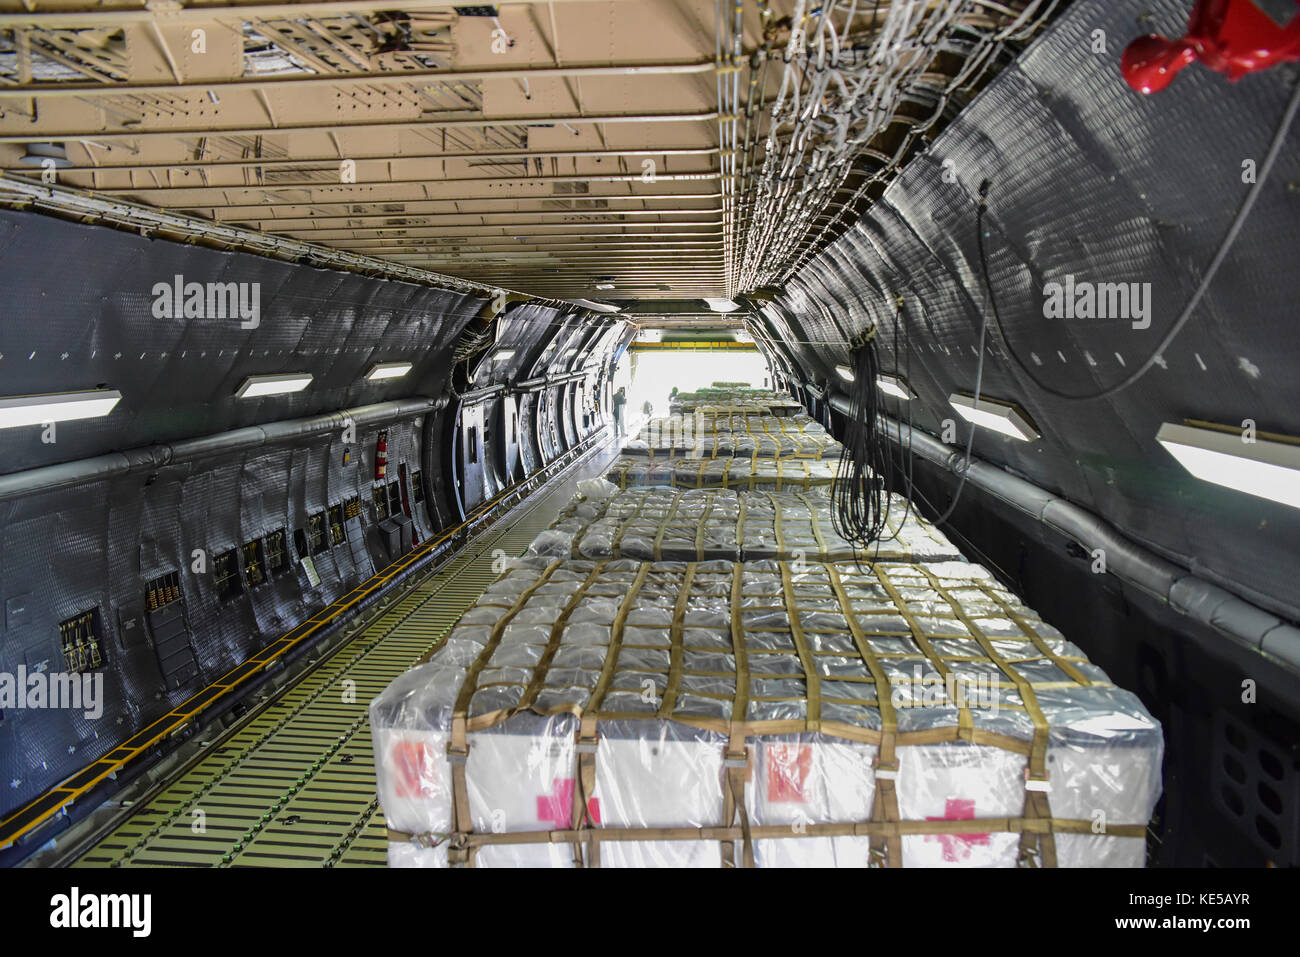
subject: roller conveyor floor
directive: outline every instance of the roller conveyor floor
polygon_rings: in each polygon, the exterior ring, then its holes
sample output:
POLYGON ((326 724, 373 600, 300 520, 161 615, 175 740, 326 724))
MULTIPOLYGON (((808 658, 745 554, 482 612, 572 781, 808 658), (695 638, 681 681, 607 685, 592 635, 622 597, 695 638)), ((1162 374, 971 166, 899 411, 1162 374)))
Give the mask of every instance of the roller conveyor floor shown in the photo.
POLYGON ((605 447, 579 461, 476 538, 463 551, 396 598, 390 606, 322 662, 244 722, 80 856, 73 867, 284 867, 307 866, 382 867, 385 863, 385 820, 378 804, 367 706, 389 683, 444 638, 451 626, 496 576, 492 566, 497 552, 518 556, 574 494, 577 481, 601 474, 617 453, 605 447))

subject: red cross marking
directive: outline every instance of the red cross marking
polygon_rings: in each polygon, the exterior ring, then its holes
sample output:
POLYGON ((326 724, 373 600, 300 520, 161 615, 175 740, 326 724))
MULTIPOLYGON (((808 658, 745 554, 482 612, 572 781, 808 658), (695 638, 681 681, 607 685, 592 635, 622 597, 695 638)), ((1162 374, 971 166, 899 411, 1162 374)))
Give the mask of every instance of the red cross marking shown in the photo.
MULTIPOLYGON (((537 816, 538 821, 553 823, 559 828, 567 828, 570 824, 574 798, 575 782, 573 778, 567 779, 553 779, 552 788, 554 794, 538 796, 536 800, 537 816)), ((588 801, 588 810, 592 821, 597 824, 601 823, 598 798, 593 798, 588 801)))
MULTIPOLYGON (((926 835, 926 841, 939 841, 943 846, 943 859, 948 862, 964 861, 969 858, 972 845, 988 846, 991 837, 986 832, 976 834, 934 834, 926 835)), ((969 820, 975 818, 974 799, 948 798, 945 803, 945 813, 943 817, 928 816, 926 820, 969 820)))

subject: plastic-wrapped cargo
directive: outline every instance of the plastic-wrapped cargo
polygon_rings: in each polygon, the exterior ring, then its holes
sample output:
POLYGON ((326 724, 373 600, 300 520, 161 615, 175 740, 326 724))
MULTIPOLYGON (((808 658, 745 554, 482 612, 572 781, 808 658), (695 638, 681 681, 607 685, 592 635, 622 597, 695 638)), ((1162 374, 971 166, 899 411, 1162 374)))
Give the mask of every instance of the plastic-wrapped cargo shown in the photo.
POLYGON ((819 459, 739 457, 650 459, 644 456, 622 454, 618 457, 605 474, 605 479, 620 488, 655 485, 683 488, 725 488, 779 491, 797 489, 804 490, 830 484, 838 473, 839 461, 837 457, 819 459))
POLYGON ((803 413, 803 406, 787 394, 757 389, 706 388, 693 392, 680 392, 669 400, 669 410, 674 413, 724 409, 739 412, 781 416, 803 413))
POLYGON ((719 432, 693 433, 644 432, 625 444, 622 450, 624 454, 662 458, 680 457, 693 458, 710 458, 735 456, 769 458, 839 458, 842 452, 842 445, 832 437, 797 434, 755 434, 719 432))
POLYGON ((736 563, 523 561, 492 585, 427 662, 398 678, 370 705, 379 792, 389 828, 389 863, 394 866, 863 866, 1141 866, 1145 828, 1160 792, 1161 729, 1133 694, 1118 688, 1072 644, 974 564, 736 563))
POLYGON ((693 412, 652 417, 641 430, 643 437, 655 431, 669 433, 707 433, 718 432, 760 434, 784 434, 829 435, 824 426, 803 412, 791 416, 779 417, 764 413, 729 411, 727 407, 702 408, 693 412))
POLYGON ((670 457, 707 458, 732 456, 838 458, 843 448, 821 425, 805 415, 782 419, 769 416, 696 413, 652 418, 624 448, 624 454, 670 457))
POLYGON ((749 560, 768 559, 825 561, 850 560, 919 562, 964 560, 962 554, 939 530, 919 516, 903 496, 892 496, 887 517, 887 531, 872 549, 857 550, 834 531, 830 515, 831 501, 825 487, 802 492, 755 492, 726 489, 677 489, 649 486, 616 491, 600 498, 578 497, 564 509, 550 528, 536 536, 528 551, 536 556, 591 559, 630 558, 641 560, 749 560))

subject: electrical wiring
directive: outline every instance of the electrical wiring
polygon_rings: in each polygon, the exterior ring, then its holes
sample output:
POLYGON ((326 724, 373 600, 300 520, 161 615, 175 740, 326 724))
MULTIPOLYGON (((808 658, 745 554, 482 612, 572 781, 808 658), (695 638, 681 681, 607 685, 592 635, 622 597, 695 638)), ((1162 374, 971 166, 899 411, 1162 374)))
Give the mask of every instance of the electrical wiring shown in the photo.
MULTIPOLYGON (((783 284, 846 222, 871 190, 896 171, 914 150, 915 142, 943 118, 953 95, 977 87, 1000 61, 1005 46, 1027 39, 1052 16, 1059 0, 994 3, 983 0, 896 0, 888 5, 862 0, 797 0, 790 18, 780 21, 791 32, 778 60, 765 54, 751 62, 751 88, 756 63, 766 70, 769 60, 780 70, 780 82, 769 112, 766 134, 753 137, 753 149, 763 146, 762 158, 743 179, 744 216, 729 219, 727 280, 731 292, 783 284), (907 118, 891 156, 878 148, 903 117, 907 118), (929 110, 928 116, 916 117, 917 107, 929 110)), ((738 98, 723 97, 719 112, 729 116, 738 110, 738 98)), ((744 169, 751 168, 747 108, 744 169)), ((769 21, 764 19, 765 39, 770 40, 769 21)))
POLYGON ((858 549, 865 551, 877 544, 887 525, 888 510, 893 486, 888 438, 880 431, 879 391, 874 386, 879 371, 879 356, 873 328, 855 348, 850 358, 854 378, 851 384, 851 407, 843 440, 837 475, 831 486, 832 524, 837 534, 858 549))
MULTIPOLYGON (((973 424, 969 426, 969 432, 959 482, 951 500, 942 515, 932 520, 933 525, 942 526, 950 519, 959 502, 967 480, 973 452, 973 442, 977 428, 973 424)), ((976 407, 982 392, 982 381, 986 351, 986 338, 989 326, 989 313, 991 309, 982 310, 975 384, 973 396, 976 407)), ((990 180, 984 179, 979 188, 980 201, 977 208, 976 225, 977 235, 982 237, 985 213, 987 209, 987 198, 990 187, 990 180)), ((986 277, 986 287, 992 306, 992 287, 988 286, 986 277)))
POLYGON ((771 108, 763 160, 750 193, 752 211, 745 217, 744 232, 728 244, 741 254, 731 256, 728 281, 739 290, 782 284, 821 242, 870 186, 900 164, 915 140, 941 119, 950 96, 959 88, 976 85, 998 57, 994 55, 1005 43, 1031 35, 1055 9, 1055 0, 1002 4, 958 0, 897 0, 886 7, 854 0, 827 0, 819 4, 797 0, 789 22, 790 38, 780 57, 780 86, 771 108), (891 159, 872 147, 912 104, 934 102, 933 114, 921 121, 909 119, 901 146, 891 159), (835 202, 850 175, 864 176, 850 204, 835 202), (936 60, 956 64, 953 74, 936 85, 936 60), (872 175, 857 166, 864 156, 884 165, 872 175))
POLYGON ((1066 392, 1044 382, 1011 345, 1001 321, 989 272, 982 228, 977 230, 980 262, 998 335, 1007 352, 1026 377, 1040 390, 1054 397, 1071 401, 1093 401, 1115 395, 1136 383, 1153 367, 1190 320, 1194 312, 1243 227, 1274 165, 1296 114, 1300 109, 1300 82, 1297 82, 1276 129, 1264 159, 1258 168, 1256 180, 1247 191, 1232 222, 1222 238, 1198 285, 1171 326, 1145 361, 1120 381, 1099 390, 1082 394, 1066 392))

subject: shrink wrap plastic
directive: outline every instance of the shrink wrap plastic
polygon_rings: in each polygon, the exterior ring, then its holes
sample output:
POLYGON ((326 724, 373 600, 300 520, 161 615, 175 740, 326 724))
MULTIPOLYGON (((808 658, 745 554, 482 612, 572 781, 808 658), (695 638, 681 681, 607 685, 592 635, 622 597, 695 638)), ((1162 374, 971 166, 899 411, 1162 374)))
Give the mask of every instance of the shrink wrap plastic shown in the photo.
POLYGON ((529 548, 529 554, 554 558, 673 560, 727 559, 738 562, 761 559, 822 560, 954 561, 964 557, 940 531, 917 514, 902 496, 892 496, 888 517, 888 530, 876 547, 858 552, 834 531, 830 516, 830 497, 825 487, 803 492, 754 492, 725 489, 676 489, 654 486, 617 490, 605 483, 612 494, 598 499, 577 497, 560 515, 550 529, 539 534, 529 548))
POLYGON ((670 399, 669 410, 673 413, 704 411, 742 412, 748 414, 779 415, 792 415, 804 412, 803 406, 787 394, 755 389, 738 390, 706 389, 691 393, 679 393, 670 399))
POLYGON ((838 458, 843 448, 821 425, 804 414, 784 418, 751 415, 709 414, 698 413, 650 419, 634 439, 624 445, 623 453, 629 455, 644 455, 658 458, 671 457, 708 458, 735 456, 770 458, 804 457, 815 458, 838 458))
POLYGON ((652 459, 642 456, 624 454, 614 461, 604 478, 619 488, 656 485, 684 488, 725 488, 780 491, 830 485, 838 472, 838 458, 766 458, 732 457, 652 459))
POLYGON ((1009 866, 1029 862, 1061 866, 1141 866, 1146 825, 1160 792, 1161 731, 1134 695, 1115 687, 1076 647, 1020 603, 977 564, 792 565, 778 562, 593 562, 522 559, 493 584, 428 661, 398 678, 370 705, 379 793, 390 830, 389 861, 392 866, 648 866, 793 865, 1009 866), (467 746, 463 765, 447 749, 459 733, 467 746))

